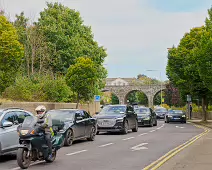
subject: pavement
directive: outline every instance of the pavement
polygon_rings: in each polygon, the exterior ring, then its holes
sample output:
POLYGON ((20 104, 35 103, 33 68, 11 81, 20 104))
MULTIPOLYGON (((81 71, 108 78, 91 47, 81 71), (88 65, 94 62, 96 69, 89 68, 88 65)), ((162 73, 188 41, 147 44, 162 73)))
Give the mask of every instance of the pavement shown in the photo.
MULTIPOLYGON (((47 168, 53 170, 59 169, 62 170, 101 170, 140 170, 144 169, 147 170, 151 168, 145 168, 153 162, 164 155, 171 150, 186 142, 192 138, 204 132, 204 130, 193 125, 189 123, 185 124, 178 123, 174 123, 164 124, 164 121, 158 121, 158 126, 154 127, 143 127, 139 128, 138 132, 130 132, 126 135, 105 133, 97 135, 95 141, 89 142, 85 140, 75 142, 72 146, 68 147, 64 147, 58 151, 56 161, 50 164, 42 162, 36 162, 28 169, 37 170, 46 170, 47 168)), ((19 169, 17 165, 15 157, 7 157, 3 156, 5 157, 0 157, 0 170, 17 170, 19 169)), ((167 168, 170 170, 169 167, 165 167, 170 165, 164 165, 164 167, 159 167, 163 169, 167 168)), ((199 139, 198 143, 199 142, 203 139, 199 139)))

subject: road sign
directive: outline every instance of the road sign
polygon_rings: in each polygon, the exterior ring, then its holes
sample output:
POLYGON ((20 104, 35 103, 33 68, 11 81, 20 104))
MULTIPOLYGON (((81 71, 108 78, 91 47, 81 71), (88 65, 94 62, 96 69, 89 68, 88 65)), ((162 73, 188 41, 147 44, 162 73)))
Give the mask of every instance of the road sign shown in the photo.
POLYGON ((191 95, 187 95, 187 101, 190 102, 191 102, 191 95))
POLYGON ((101 99, 100 95, 95 95, 94 100, 96 102, 100 102, 100 98, 101 99))

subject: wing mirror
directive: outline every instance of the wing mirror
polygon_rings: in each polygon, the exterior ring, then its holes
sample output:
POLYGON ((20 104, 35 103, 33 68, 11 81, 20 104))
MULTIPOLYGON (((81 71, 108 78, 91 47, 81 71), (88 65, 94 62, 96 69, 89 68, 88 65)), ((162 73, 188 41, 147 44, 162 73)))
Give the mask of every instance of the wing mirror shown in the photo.
POLYGON ((83 117, 79 116, 77 118, 76 116, 76 121, 83 120, 83 117))
POLYGON ((3 123, 3 127, 10 127, 14 124, 12 122, 6 121, 3 123))

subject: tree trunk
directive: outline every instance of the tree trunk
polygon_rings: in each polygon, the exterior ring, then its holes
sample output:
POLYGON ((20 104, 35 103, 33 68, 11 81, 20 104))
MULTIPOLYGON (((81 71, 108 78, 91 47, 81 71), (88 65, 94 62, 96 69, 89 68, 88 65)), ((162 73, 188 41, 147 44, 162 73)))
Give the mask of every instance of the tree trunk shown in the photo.
POLYGON ((207 121, 207 117, 206 104, 206 96, 203 96, 202 99, 202 107, 203 115, 202 119, 203 121, 207 121))
POLYGON ((77 95, 77 102, 76 109, 78 109, 79 105, 79 92, 77 95))

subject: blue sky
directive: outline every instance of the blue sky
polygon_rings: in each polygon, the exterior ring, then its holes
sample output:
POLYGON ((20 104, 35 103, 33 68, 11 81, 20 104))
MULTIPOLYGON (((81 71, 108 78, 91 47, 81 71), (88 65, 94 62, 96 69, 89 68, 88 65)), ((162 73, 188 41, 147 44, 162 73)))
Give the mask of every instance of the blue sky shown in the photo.
MULTIPOLYGON (((197 27, 203 25, 206 17, 207 17, 207 9, 211 7, 212 3, 212 0, 131 0, 47 0, 53 2, 60 2, 65 5, 80 12, 85 24, 91 26, 93 31, 95 40, 107 49, 108 56, 105 62, 105 66, 108 70, 108 77, 135 77, 139 74, 145 74, 154 78, 160 78, 160 73, 161 71, 163 81, 167 79, 166 75, 167 53, 167 48, 171 47, 178 44, 184 33, 189 31, 193 27, 197 27), (148 72, 149 69, 159 70, 154 72, 148 72)), ((23 11, 32 21, 37 19, 41 10, 46 7, 45 0, 0 0, 0 7, 4 9, 10 18, 13 19, 16 13, 23 11)))

